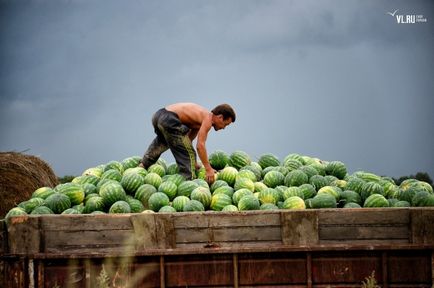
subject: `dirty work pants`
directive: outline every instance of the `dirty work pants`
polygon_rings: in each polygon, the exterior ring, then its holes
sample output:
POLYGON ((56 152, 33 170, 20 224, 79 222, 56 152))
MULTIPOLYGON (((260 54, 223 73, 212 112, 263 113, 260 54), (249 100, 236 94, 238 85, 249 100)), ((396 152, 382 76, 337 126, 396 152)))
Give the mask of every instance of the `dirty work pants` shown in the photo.
POLYGON ((142 163, 146 169, 157 161, 162 153, 170 149, 178 165, 180 174, 189 180, 195 178, 195 173, 196 153, 187 134, 191 130, 186 125, 182 124, 177 114, 162 108, 153 115, 152 122, 155 132, 157 136, 150 144, 142 159, 142 163))

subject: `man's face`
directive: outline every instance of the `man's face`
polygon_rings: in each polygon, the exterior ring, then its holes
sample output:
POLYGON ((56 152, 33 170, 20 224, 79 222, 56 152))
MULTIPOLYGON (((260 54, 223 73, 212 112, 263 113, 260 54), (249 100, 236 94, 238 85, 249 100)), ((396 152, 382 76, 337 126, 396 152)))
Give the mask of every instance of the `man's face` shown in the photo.
POLYGON ((226 119, 223 119, 223 115, 217 115, 214 123, 213 126, 216 132, 217 131, 223 129, 225 129, 225 127, 232 123, 232 119, 230 117, 226 119))

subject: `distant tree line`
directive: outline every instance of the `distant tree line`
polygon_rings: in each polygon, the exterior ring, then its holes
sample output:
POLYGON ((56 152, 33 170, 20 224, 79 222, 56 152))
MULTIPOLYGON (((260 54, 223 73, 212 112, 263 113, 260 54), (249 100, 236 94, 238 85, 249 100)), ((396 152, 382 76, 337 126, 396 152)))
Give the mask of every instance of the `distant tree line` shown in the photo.
POLYGON ((433 182, 428 173, 424 172, 419 172, 415 174, 417 175, 402 176, 396 179, 394 177, 393 179, 397 185, 400 185, 404 180, 409 179, 416 179, 420 181, 424 181, 428 183, 432 186, 433 186, 433 182))
POLYGON ((70 175, 66 175, 62 177, 58 177, 59 184, 60 183, 62 184, 70 182, 77 176, 70 175))

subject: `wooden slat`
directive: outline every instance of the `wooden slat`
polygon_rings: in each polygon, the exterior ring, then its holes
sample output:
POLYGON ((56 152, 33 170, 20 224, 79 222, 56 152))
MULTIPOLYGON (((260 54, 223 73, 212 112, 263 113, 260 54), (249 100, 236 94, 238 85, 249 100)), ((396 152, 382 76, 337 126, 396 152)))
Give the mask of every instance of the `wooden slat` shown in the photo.
POLYGON ((248 248, 255 249, 255 248, 260 249, 266 249, 270 247, 277 247, 282 245, 281 241, 255 241, 235 242, 228 241, 224 242, 219 242, 213 243, 215 242, 206 243, 202 242, 178 243, 177 245, 177 249, 190 249, 199 250, 203 251, 209 249, 209 251, 220 248, 230 248, 231 250, 226 252, 231 252, 236 251, 236 249, 248 248))
POLYGON ((408 226, 357 226, 347 225, 349 226, 320 226, 319 231, 319 240, 343 240, 380 239, 390 240, 395 239, 404 239, 408 241, 409 236, 408 226))
POLYGON ((378 223, 387 224, 405 224, 409 225, 410 221, 410 214, 408 208, 396 208, 392 209, 388 208, 381 209, 375 208, 373 209, 366 208, 358 210, 335 209, 325 210, 318 214, 319 218, 319 224, 356 224, 380 224, 378 223))
POLYGON ((223 242, 264 241, 281 241, 281 231, 280 226, 264 226, 262 227, 236 227, 232 228, 228 227, 224 228, 184 229, 176 229, 176 243, 201 242, 223 242))
POLYGON ((38 217, 20 216, 10 218, 8 225, 8 241, 9 253, 14 254, 34 254, 40 252, 41 238, 39 227, 40 222, 38 217))
POLYGON ((314 245, 318 243, 318 211, 310 210, 302 210, 300 211, 291 211, 281 212, 281 216, 282 222, 281 226, 282 232, 282 242, 287 245, 314 245))
POLYGON ((434 244, 434 208, 415 208, 411 210, 411 227, 412 243, 423 244, 434 244))
POLYGON ((118 214, 96 215, 76 215, 72 214, 70 215, 54 215, 40 216, 41 222, 41 229, 46 230, 61 230, 76 231, 91 230, 95 231, 112 230, 117 230, 115 229, 124 230, 133 229, 129 214, 118 214))
POLYGON ((226 213, 222 212, 208 213, 207 212, 201 213, 186 213, 174 214, 174 225, 175 229, 179 228, 198 227, 232 227, 255 226, 269 226, 280 225, 280 213, 276 212, 260 213, 262 212, 244 212, 226 213))

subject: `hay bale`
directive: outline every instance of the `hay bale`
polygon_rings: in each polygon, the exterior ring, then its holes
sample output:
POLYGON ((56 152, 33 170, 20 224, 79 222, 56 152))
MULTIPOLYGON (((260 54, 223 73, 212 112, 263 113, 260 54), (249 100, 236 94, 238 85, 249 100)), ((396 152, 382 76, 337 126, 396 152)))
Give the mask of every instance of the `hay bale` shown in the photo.
POLYGON ((0 152, 0 197, 3 201, 0 201, 0 219, 4 218, 4 217, 8 211, 22 201, 28 200, 36 189, 44 186, 51 187, 55 187, 58 183, 58 179, 49 165, 41 159, 35 156, 14 152, 0 152))

